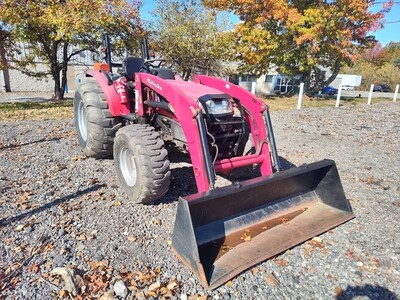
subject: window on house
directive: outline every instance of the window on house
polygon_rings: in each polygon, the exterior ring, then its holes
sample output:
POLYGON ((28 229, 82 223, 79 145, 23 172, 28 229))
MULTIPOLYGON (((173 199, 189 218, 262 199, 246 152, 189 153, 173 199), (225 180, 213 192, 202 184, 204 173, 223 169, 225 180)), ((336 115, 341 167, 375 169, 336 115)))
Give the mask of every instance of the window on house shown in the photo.
POLYGON ((266 83, 273 83, 273 79, 275 77, 272 75, 266 75, 265 80, 266 83))
POLYGON ((257 80, 257 76, 251 74, 248 74, 240 76, 242 77, 242 81, 252 82, 256 82, 257 80))

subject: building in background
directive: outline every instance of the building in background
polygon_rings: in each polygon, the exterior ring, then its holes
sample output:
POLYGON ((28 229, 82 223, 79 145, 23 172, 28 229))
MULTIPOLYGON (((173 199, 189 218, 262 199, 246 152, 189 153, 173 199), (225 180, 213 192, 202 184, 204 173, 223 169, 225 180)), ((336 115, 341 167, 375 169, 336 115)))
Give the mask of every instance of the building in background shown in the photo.
MULTIPOLYGON (((0 92, 46 92, 54 90, 54 83, 52 78, 50 75, 42 78, 36 78, 25 74, 18 70, 13 68, 13 60, 8 61, 9 68, 0 71, 0 92)), ((89 51, 84 51, 74 56, 70 61, 68 65, 67 78, 68 91, 70 92, 74 90, 77 84, 85 76, 85 72, 94 65, 98 58, 96 55, 89 51)), ((31 72, 42 72, 48 70, 48 66, 38 58, 34 59, 34 64, 31 68, 31 72)), ((29 54, 30 49, 22 44, 19 44, 20 53, 14 53, 14 61, 21 60, 24 56, 29 54)), ((69 51, 73 51, 72 47, 69 51)))

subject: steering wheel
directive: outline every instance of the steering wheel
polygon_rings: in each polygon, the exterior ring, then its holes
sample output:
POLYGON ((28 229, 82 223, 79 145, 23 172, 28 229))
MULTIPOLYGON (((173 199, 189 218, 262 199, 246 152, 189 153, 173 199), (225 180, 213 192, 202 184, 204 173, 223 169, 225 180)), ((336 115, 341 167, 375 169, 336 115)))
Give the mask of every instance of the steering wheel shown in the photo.
POLYGON ((174 64, 174 62, 170 60, 162 59, 158 59, 158 58, 156 59, 149 59, 144 62, 144 65, 149 68, 161 68, 159 67, 168 68, 172 68, 172 67, 174 64))

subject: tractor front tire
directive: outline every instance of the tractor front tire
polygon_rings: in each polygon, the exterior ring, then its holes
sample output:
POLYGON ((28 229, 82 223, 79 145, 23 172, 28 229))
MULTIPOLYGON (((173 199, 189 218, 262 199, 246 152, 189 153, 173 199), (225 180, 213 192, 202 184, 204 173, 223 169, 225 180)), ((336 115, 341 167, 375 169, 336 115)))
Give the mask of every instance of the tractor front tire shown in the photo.
POLYGON ((168 159, 168 153, 164 146, 164 142, 154 128, 148 125, 134 124, 122 128, 117 132, 114 145, 114 159, 117 176, 120 185, 131 203, 146 203, 151 202, 165 195, 169 188, 171 174, 169 170, 170 163, 168 159))
POLYGON ((78 86, 74 96, 74 115, 76 132, 79 144, 85 154, 90 157, 100 158, 101 157, 110 157, 113 153, 113 142, 115 134, 122 124, 120 117, 113 117, 109 110, 107 101, 102 90, 97 82, 94 78, 89 77, 84 79, 78 86))

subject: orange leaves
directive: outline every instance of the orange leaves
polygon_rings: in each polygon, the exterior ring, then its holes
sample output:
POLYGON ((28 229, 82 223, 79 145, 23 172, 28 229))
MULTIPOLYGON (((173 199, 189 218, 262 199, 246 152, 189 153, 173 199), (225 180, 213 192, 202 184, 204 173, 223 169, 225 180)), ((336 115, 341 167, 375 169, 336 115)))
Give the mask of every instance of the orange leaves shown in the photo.
MULTIPOLYGON (((328 250, 325 246, 321 238, 317 237, 314 237, 306 243, 305 242, 304 247, 306 255, 311 256, 314 251, 318 249, 324 254, 328 254, 328 250)), ((328 244, 330 244, 329 241, 328 244)))
POLYGON ((40 265, 37 263, 34 264, 29 266, 28 269, 29 271, 34 273, 38 273, 38 272, 40 269, 40 265))
POLYGON ((367 35, 378 26, 384 15, 386 7, 391 7, 390 1, 386 2, 381 11, 375 13, 368 10, 374 1, 357 0, 335 1, 323 1, 317 4, 305 0, 295 1, 281 0, 277 1, 273 0, 260 1, 254 0, 236 0, 232 1, 220 0, 205 1, 206 5, 234 11, 241 16, 244 22, 237 26, 237 50, 243 63, 245 70, 257 73, 263 73, 269 70, 271 62, 279 67, 281 71, 290 74, 306 73, 322 66, 334 68, 337 60, 346 63, 353 62, 359 50, 363 49, 370 39, 366 39, 367 35))
POLYGON ((275 261, 277 265, 281 267, 285 267, 288 266, 288 260, 286 258, 282 258, 280 259, 275 261))
MULTIPOLYGON (((112 277, 112 273, 113 269, 109 265, 109 261, 105 260, 103 261, 94 261, 90 262, 91 270, 84 274, 82 278, 82 283, 84 287, 84 291, 87 291, 96 294, 100 291, 105 292, 110 283, 112 277)), ((81 289, 82 291, 82 286, 81 289)))
POLYGON ((94 261, 90 262, 90 266, 92 270, 101 269, 105 269, 109 268, 109 262, 108 260, 105 260, 101 261, 94 261))
POLYGON ((172 298, 176 293, 179 288, 179 283, 175 280, 171 279, 166 283, 161 283, 160 278, 161 268, 156 268, 152 270, 136 271, 132 272, 125 270, 127 269, 120 270, 120 276, 124 282, 128 285, 128 289, 133 293, 139 298, 145 296, 146 298, 151 297, 159 299, 159 298, 164 299, 172 298))
POLYGON ((244 232, 242 236, 241 235, 241 240, 244 240, 246 242, 251 241, 252 237, 249 232, 244 232))

